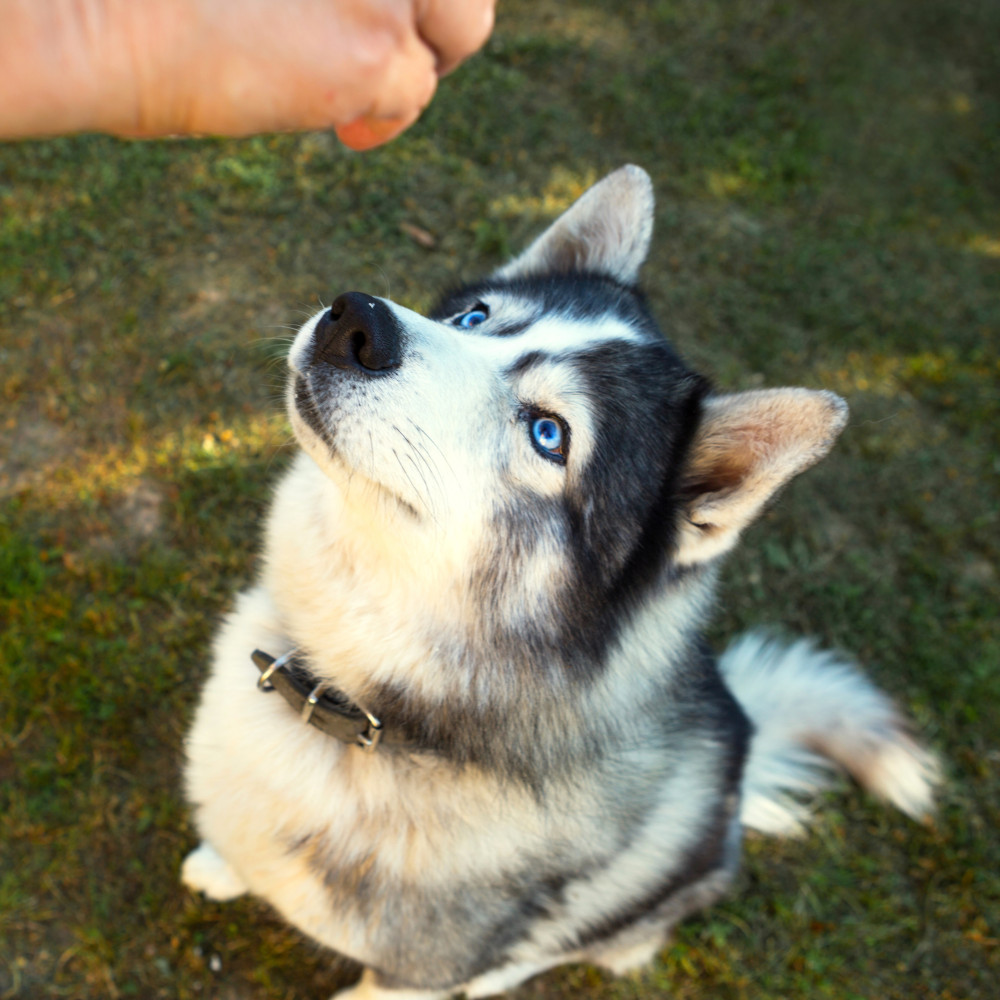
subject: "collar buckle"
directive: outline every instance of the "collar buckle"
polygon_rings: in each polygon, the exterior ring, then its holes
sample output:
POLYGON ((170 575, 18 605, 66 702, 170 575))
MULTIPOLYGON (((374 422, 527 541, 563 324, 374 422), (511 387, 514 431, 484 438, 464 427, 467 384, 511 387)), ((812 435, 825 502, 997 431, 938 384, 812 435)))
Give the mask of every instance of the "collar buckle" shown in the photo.
MULTIPOLYGON (((277 658, 272 660, 263 670, 257 680, 257 687, 260 691, 267 692, 274 690, 274 686, 270 681, 270 677, 277 671, 281 669, 293 658, 297 651, 294 647, 277 658)), ((254 662, 257 663, 258 650, 254 652, 254 662)), ((265 656, 267 654, 259 654, 265 656)))
POLYGON ((357 744, 367 753, 373 753, 378 747, 382 734, 382 724, 380 720, 362 707, 361 710, 366 716, 368 721, 368 725, 365 731, 357 735, 357 744))
POLYGON ((312 690, 307 697, 301 711, 301 718, 304 723, 308 723, 321 694, 324 686, 320 681, 312 690))

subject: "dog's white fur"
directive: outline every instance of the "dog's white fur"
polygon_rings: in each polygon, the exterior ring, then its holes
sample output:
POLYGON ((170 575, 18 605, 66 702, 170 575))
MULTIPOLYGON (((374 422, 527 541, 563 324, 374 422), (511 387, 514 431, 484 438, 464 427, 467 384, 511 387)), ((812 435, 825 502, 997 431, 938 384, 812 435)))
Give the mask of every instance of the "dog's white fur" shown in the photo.
POLYGON ((736 640, 719 659, 723 676, 756 725, 757 733, 744 775, 741 821, 761 833, 800 834, 809 815, 806 803, 795 794, 811 796, 822 787, 835 766, 855 776, 862 784, 912 817, 919 818, 931 811, 931 790, 940 778, 937 760, 899 727, 899 716, 891 702, 847 662, 805 640, 786 645, 759 633, 749 633, 736 640))
MULTIPOLYGON (((470 566, 490 571, 503 545, 496 537, 498 496, 555 505, 602 456, 599 404, 567 357, 591 348, 647 342, 647 334, 623 315, 547 314, 517 283, 536 274, 585 272, 633 283, 648 249, 653 217, 650 179, 630 166, 597 185, 495 279, 516 292, 489 294, 489 321, 518 326, 518 336, 478 337, 385 302, 406 336, 406 360, 391 377, 312 390, 336 445, 304 418, 291 387, 288 410, 302 450, 279 485, 268 521, 261 580, 238 598, 215 643, 213 665, 187 744, 186 786, 204 842, 184 861, 183 881, 218 900, 253 891, 315 940, 382 971, 410 933, 421 937, 420 899, 472 897, 488 908, 490 885, 516 874, 527 881, 561 858, 564 883, 492 966, 463 981, 436 983, 417 955, 398 960, 417 985, 368 971, 347 994, 354 998, 487 996, 561 962, 589 960, 619 973, 652 960, 673 922, 722 891, 733 873, 742 824, 770 832, 797 833, 808 814, 802 800, 819 787, 833 762, 914 817, 929 810, 936 764, 911 738, 891 703, 854 668, 803 642, 784 647, 757 635, 740 639, 720 660, 721 674, 757 729, 743 772, 742 806, 722 799, 715 750, 661 743, 640 707, 662 695, 711 604, 715 562, 778 487, 826 452, 847 418, 845 406, 832 394, 792 390, 709 397, 683 474, 690 498, 674 539, 673 566, 692 567, 662 598, 652 593, 633 607, 590 682, 578 685, 558 670, 525 677, 514 660, 480 665, 476 650, 489 644, 493 621, 514 632, 560 614, 556 597, 573 579, 562 534, 543 525, 524 551, 500 557, 495 598, 486 605, 470 579, 470 566), (307 726, 277 695, 260 693, 248 654, 257 647, 277 656, 294 647, 307 651, 313 672, 360 703, 395 685, 433 713, 487 712, 515 690, 538 712, 536 740, 510 732, 562 776, 523 782, 475 760, 457 763, 432 751, 367 753, 307 726), (717 810, 720 865, 657 904, 656 911, 595 937, 586 931, 621 910, 694 849, 692 832, 717 810), (519 423, 524 401, 563 418, 572 430, 570 459, 564 466, 541 459, 519 423), (609 785, 644 795, 645 806, 619 844, 609 785), (511 367, 532 352, 540 357, 514 379, 511 367), (589 875, 569 877, 577 852, 589 875)), ((318 315, 302 328, 289 354, 293 376, 309 380, 318 315)))

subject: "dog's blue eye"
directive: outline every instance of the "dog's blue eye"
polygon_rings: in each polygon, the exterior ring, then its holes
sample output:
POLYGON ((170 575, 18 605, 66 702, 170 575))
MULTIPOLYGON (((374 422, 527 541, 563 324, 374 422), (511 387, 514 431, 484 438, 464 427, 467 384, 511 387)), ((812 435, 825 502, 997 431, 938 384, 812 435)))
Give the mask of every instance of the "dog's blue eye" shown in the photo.
POLYGON ((454 321, 455 324, 464 329, 469 329, 482 323, 488 318, 488 311, 485 306, 477 305, 475 308, 464 313, 457 317, 454 321))
POLYGON ((530 424, 530 433, 532 441, 538 450, 547 457, 559 462, 565 462, 566 434, 561 423, 556 418, 541 416, 533 419, 530 424))

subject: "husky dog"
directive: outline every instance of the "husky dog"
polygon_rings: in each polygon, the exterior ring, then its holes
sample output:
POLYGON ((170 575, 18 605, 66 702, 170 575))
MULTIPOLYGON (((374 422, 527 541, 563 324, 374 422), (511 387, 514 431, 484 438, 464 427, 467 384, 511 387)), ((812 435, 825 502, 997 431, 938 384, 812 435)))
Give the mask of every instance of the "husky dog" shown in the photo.
POLYGON ((794 833, 806 817, 801 793, 819 787, 826 767, 837 765, 914 817, 930 808, 935 760, 914 741, 893 705, 854 668, 803 642, 785 646, 752 634, 715 659, 701 637, 721 558, 778 488, 826 453, 847 419, 845 402, 829 392, 792 388, 719 395, 677 355, 657 326, 635 284, 652 236, 653 198, 649 176, 629 165, 592 187, 523 253, 487 279, 448 295, 428 317, 360 292, 347 293, 302 326, 290 351, 287 410, 302 450, 276 490, 259 583, 241 596, 216 641, 214 663, 187 745, 186 787, 203 842, 183 863, 183 881, 217 900, 255 892, 307 935, 366 966, 351 1000, 490 996, 560 963, 588 960, 619 973, 651 961, 678 920, 724 893, 737 867, 743 827, 794 833))

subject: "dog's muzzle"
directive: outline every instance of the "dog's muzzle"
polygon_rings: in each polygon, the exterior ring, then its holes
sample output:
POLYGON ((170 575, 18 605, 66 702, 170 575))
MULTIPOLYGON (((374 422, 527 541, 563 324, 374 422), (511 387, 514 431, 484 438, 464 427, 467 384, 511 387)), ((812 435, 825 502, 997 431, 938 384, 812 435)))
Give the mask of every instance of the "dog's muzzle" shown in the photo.
POLYGON ((400 367, 404 343, 403 329, 393 312, 383 301, 360 292, 348 292, 338 297, 321 317, 314 330, 309 361, 315 365, 330 365, 348 372, 368 377, 388 374, 400 367))

